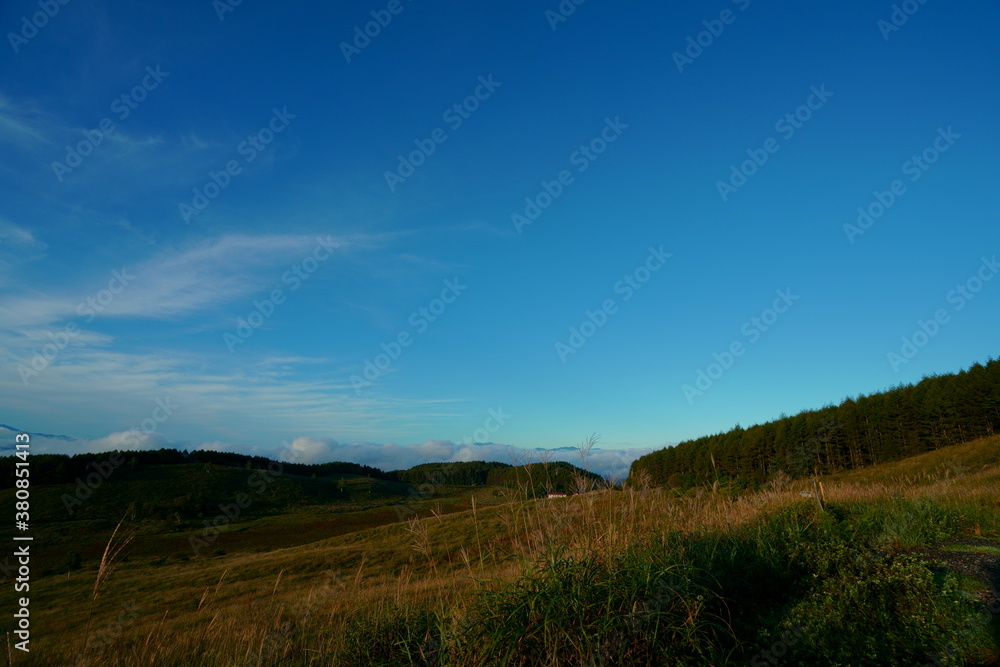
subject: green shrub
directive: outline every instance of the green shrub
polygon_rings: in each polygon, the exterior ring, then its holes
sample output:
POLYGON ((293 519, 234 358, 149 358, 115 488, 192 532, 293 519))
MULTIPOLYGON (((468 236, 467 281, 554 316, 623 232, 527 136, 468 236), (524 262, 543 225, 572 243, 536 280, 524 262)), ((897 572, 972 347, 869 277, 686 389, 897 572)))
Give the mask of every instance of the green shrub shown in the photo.
POLYGON ((797 630, 803 636, 792 650, 792 664, 813 665, 922 665, 936 655, 943 665, 963 664, 956 655, 969 649, 978 642, 968 623, 975 613, 959 590, 957 579, 952 575, 934 575, 924 563, 910 556, 897 555, 871 559, 867 554, 841 546, 819 565, 826 575, 820 579, 814 591, 791 609, 781 625, 784 630, 797 630))

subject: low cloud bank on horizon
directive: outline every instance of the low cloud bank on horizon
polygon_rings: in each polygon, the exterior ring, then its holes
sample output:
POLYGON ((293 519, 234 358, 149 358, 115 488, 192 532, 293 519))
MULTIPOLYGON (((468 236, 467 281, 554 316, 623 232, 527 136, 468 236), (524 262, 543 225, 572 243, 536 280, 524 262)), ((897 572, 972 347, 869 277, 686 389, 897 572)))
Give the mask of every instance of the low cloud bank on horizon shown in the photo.
MULTIPOLYGON (((140 433, 125 431, 94 439, 77 439, 64 436, 32 435, 32 454, 59 454, 100 453, 115 450, 155 450, 163 448, 193 451, 200 450, 230 452, 264 457, 289 462, 311 464, 340 461, 370 466, 385 471, 404 469, 420 464, 477 461, 495 461, 516 465, 543 461, 564 461, 588 469, 609 479, 626 479, 633 460, 655 450, 651 448, 613 449, 594 448, 588 452, 584 463, 579 449, 573 447, 525 449, 497 443, 456 443, 449 440, 429 440, 420 444, 370 443, 344 443, 332 439, 301 436, 272 448, 228 443, 219 441, 196 444, 185 441, 172 441, 157 433, 140 433)), ((0 454, 7 455, 13 452, 15 431, 0 428, 0 454)))

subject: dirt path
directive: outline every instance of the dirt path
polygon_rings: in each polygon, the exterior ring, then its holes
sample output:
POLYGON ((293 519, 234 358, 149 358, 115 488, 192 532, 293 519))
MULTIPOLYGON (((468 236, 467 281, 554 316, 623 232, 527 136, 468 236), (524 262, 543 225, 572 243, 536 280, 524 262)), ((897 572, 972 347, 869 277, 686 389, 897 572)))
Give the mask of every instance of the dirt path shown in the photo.
POLYGON ((923 548, 900 550, 930 560, 943 561, 946 569, 955 573, 973 578, 983 583, 989 589, 983 593, 983 602, 993 613, 997 613, 1000 597, 1000 555, 968 551, 956 551, 945 548, 957 546, 1000 548, 1000 541, 976 538, 961 538, 940 543, 928 548, 923 548))

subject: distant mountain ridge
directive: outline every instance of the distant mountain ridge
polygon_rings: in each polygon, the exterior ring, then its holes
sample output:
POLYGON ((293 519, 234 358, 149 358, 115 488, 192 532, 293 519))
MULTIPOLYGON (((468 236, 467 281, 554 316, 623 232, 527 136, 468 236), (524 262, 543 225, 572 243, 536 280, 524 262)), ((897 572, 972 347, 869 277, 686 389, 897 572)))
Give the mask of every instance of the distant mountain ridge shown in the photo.
MULTIPOLYGON (((209 464, 241 471, 266 471, 284 477, 335 479, 346 474, 405 485, 433 484, 490 485, 515 487, 526 485, 540 493, 547 490, 570 491, 577 487, 577 477, 591 480, 595 485, 603 480, 600 476, 565 462, 538 463, 515 466, 503 463, 482 461, 420 464, 405 470, 386 471, 370 466, 346 462, 330 462, 311 464, 280 462, 261 456, 207 450, 181 451, 174 449, 118 451, 118 456, 110 457, 111 452, 66 454, 41 454, 33 456, 32 485, 68 484, 77 482, 102 466, 107 468, 106 478, 118 467, 168 470, 175 467, 193 464, 209 464)), ((16 460, 12 455, 0 456, 0 489, 14 487, 16 460)))
POLYGON ((41 437, 66 441, 75 441, 78 439, 76 438, 64 435, 60 435, 40 433, 36 433, 22 429, 18 429, 5 424, 0 424, 0 428, 8 430, 17 433, 27 433, 33 436, 41 437))

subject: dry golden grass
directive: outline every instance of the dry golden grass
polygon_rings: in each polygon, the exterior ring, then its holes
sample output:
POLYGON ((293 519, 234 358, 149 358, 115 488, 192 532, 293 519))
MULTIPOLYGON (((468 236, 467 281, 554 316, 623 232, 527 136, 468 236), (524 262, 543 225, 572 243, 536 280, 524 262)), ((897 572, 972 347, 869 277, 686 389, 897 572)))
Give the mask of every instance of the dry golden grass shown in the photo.
MULTIPOLYGON (((659 489, 600 490, 564 499, 523 501, 512 496, 503 504, 389 525, 273 552, 206 558, 154 566, 147 562, 128 562, 112 573, 106 568, 33 581, 33 652, 28 656, 13 656, 17 664, 164 665, 174 664, 277 664, 294 658, 296 664, 329 655, 337 649, 341 631, 350 619, 398 608, 425 608, 444 612, 460 610, 477 587, 513 580, 562 545, 572 550, 611 555, 663 531, 701 532, 730 530, 803 499, 801 493, 812 488, 806 479, 734 498, 709 490, 686 496, 659 489), (126 614, 121 609, 126 602, 139 610, 126 614)), ((827 503, 887 502, 894 498, 933 498, 946 503, 967 503, 1000 508, 1000 469, 988 462, 1000 447, 1000 438, 995 437, 877 468, 822 478, 823 496, 827 503)))

